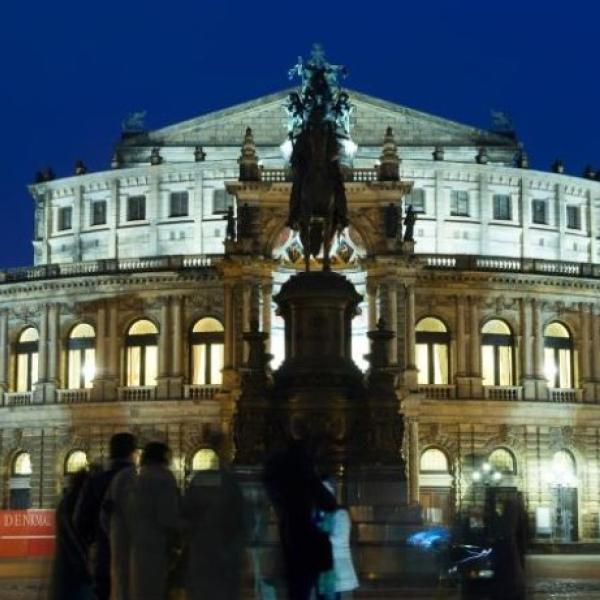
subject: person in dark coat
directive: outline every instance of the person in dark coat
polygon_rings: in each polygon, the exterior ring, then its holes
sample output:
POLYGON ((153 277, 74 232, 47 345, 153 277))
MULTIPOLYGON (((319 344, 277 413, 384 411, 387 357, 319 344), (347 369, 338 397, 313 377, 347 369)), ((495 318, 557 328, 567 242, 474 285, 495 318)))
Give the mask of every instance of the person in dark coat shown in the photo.
POLYGON ((78 497, 89 475, 85 468, 70 476, 68 484, 56 509, 56 538, 51 581, 49 589, 49 600, 92 600, 91 578, 87 567, 86 554, 84 546, 73 525, 73 514, 78 497))
POLYGON ((238 600, 241 596, 241 576, 245 544, 245 511, 243 495, 239 485, 231 473, 223 469, 197 471, 192 479, 183 499, 182 514, 187 544, 186 586, 189 600, 238 600))
POLYGON ((274 456, 266 462, 264 473, 264 483, 279 520, 280 534, 289 598, 291 600, 308 600, 316 587, 319 574, 332 568, 333 560, 331 543, 327 534, 319 529, 317 519, 320 511, 333 511, 336 507, 335 498, 324 486, 317 473, 305 442, 295 442, 284 452, 274 456))
POLYGON ((88 556, 88 563, 92 578, 94 596, 95 600, 109 600, 111 587, 110 578, 110 542, 100 523, 101 508, 108 488, 113 478, 121 469, 133 466, 136 449, 136 438, 132 434, 124 432, 113 435, 110 441, 110 455, 111 463, 109 469, 89 478, 85 484, 76 505, 73 520, 74 526, 84 545, 88 556))

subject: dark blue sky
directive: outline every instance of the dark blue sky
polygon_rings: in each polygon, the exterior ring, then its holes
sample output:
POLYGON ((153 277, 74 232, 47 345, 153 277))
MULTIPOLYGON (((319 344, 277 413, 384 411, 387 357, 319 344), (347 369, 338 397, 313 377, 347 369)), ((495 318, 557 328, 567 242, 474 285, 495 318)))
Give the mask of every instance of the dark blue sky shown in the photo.
POLYGON ((152 129, 288 87, 287 71, 299 54, 306 55, 314 41, 322 42, 330 59, 349 67, 348 87, 455 120, 487 127, 491 108, 509 112, 536 168, 546 169, 554 158, 563 157, 568 172, 579 174, 588 162, 600 167, 600 93, 597 79, 599 4, 588 0, 479 0, 412 2, 275 2, 247 1, 143 2, 128 0, 99 2, 30 0, 4 3, 0 15, 0 112, 3 122, 0 150, 0 199, 4 224, 0 236, 0 267, 31 264, 32 203, 25 188, 36 170, 50 164, 59 177, 72 173, 74 160, 81 157, 93 171, 106 168, 124 115, 140 107, 148 111, 147 124, 152 129))

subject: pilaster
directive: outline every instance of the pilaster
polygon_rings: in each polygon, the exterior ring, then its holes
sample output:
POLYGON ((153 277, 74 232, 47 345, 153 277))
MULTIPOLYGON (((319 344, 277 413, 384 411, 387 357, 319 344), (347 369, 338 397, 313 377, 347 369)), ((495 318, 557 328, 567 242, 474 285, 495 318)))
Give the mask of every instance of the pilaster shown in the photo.
POLYGON ((8 391, 8 314, 8 310, 1 310, 0 313, 0 401, 1 399, 2 393, 8 391))
POLYGON ((420 460, 419 451, 419 424, 416 418, 408 418, 408 440, 409 444, 408 455, 408 496, 409 504, 418 504, 419 500, 419 464, 420 460))

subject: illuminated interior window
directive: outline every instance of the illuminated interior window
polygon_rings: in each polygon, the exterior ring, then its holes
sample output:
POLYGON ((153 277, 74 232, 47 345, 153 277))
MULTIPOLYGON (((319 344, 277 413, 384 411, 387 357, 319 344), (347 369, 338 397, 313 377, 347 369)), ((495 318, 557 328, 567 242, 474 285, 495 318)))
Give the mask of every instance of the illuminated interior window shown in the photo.
POLYGON ((511 452, 503 448, 498 448, 491 452, 487 460, 487 461, 492 467, 492 468, 501 473, 508 474, 516 474, 516 467, 514 458, 511 452))
POLYGON ((82 470, 87 468, 88 463, 87 456, 85 452, 80 450, 74 450, 69 453, 66 459, 65 464, 65 474, 71 474, 76 473, 82 470))
POLYGON ((420 320, 416 326, 416 361, 418 369, 418 384, 448 384, 449 359, 449 348, 450 336, 444 323, 440 320, 433 317, 427 317, 420 320))
POLYGON ((217 319, 210 317, 205 317, 195 323, 190 334, 191 382, 196 385, 217 384, 222 384, 222 371, 224 364, 224 329, 222 325, 217 319))
POLYGON ((545 327, 544 334, 544 360, 545 374, 549 387, 554 388, 571 388, 574 386, 573 381, 573 345, 571 335, 565 326, 557 322, 552 322, 545 327))
POLYGON ((482 336, 481 343, 483 385, 509 386, 513 384, 514 342, 511 330, 503 320, 493 319, 484 324, 481 331, 482 336))
POLYGON ((68 389, 91 388, 93 379, 95 375, 95 332, 93 327, 88 324, 82 323, 75 326, 71 331, 68 342, 68 389))
POLYGON ((192 461, 192 471, 196 471, 215 470, 219 469, 219 465, 220 463, 219 458, 215 451, 211 449, 206 448, 198 450, 193 456, 192 461))
POLYGON ((421 453, 420 466, 420 472, 438 472, 448 473, 449 469, 448 465, 448 461, 445 453, 438 449, 434 448, 430 448, 421 453))
POLYGON ((20 452, 14 459, 12 472, 14 476, 30 476, 32 473, 32 468, 30 454, 27 452, 20 452))
POLYGON ((158 330, 154 324, 148 320, 138 320, 131 325, 126 336, 126 381, 128 386, 147 386, 156 385, 156 379, 158 371, 158 330))
POLYGON ((17 392, 23 392, 30 391, 38 379, 38 356, 39 336, 37 330, 32 327, 27 327, 20 335, 16 345, 16 383, 15 388, 17 392))

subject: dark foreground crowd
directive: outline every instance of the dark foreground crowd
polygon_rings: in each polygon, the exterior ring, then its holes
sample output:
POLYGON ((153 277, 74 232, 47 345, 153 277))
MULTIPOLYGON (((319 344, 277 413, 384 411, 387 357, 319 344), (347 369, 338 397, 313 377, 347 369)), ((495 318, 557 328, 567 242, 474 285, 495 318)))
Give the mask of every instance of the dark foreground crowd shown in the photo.
MULTIPOLYGON (((56 547, 50 591, 50 600, 161 600, 185 598, 192 600, 238 600, 241 596, 245 543, 264 539, 269 508, 249 510, 234 476, 224 469, 195 472, 181 497, 170 467, 170 449, 162 442, 153 442, 144 447, 138 469, 135 464, 136 438, 128 433, 119 433, 110 438, 110 468, 84 470, 72 476, 57 509, 56 547)), ((308 600, 314 592, 320 600, 336 600, 342 592, 358 588, 349 545, 351 523, 348 511, 337 504, 333 483, 320 479, 305 448, 299 444, 268 460, 264 469, 264 485, 279 520, 282 567, 290 600, 308 600)), ((251 555, 257 597, 275 598, 276 586, 264 576, 261 556, 254 550, 251 555)))

